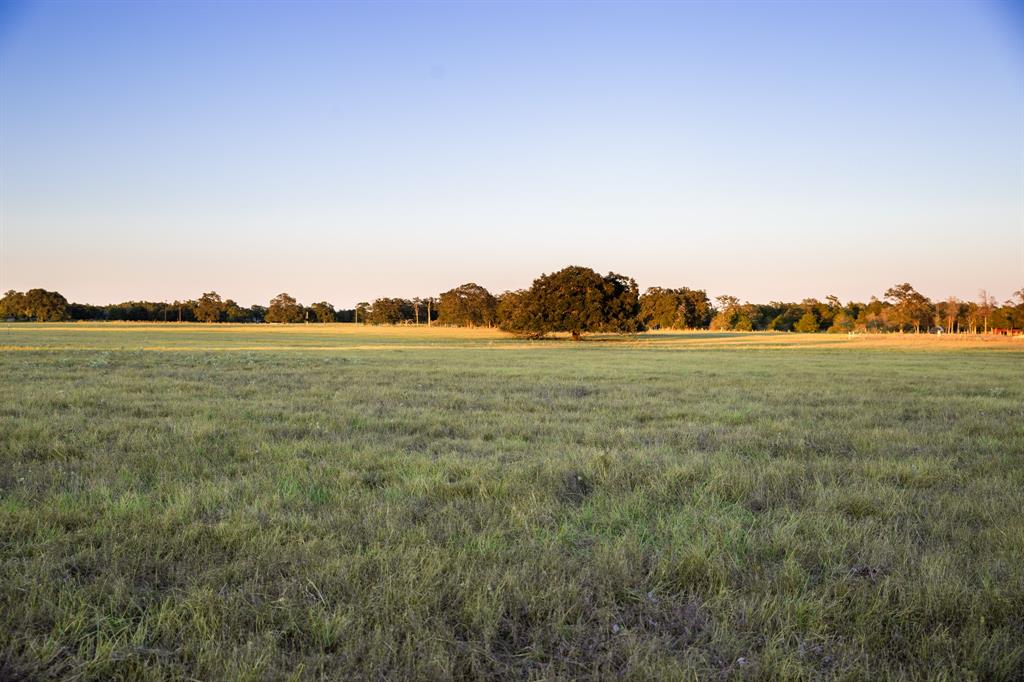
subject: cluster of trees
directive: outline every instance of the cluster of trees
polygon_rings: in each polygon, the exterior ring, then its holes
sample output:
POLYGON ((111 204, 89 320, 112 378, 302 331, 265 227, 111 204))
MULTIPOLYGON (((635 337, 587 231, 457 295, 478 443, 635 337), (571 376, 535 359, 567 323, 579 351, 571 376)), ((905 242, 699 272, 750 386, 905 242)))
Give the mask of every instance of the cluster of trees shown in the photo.
POLYGON ((708 328, 719 330, 764 330, 843 333, 850 332, 915 332, 938 330, 948 333, 987 333, 992 329, 1024 329, 1024 288, 1014 293, 1014 298, 1000 305, 985 290, 980 293, 978 301, 964 301, 954 297, 934 303, 906 282, 886 290, 882 299, 874 297, 867 303, 855 302, 842 303, 834 296, 828 296, 824 302, 811 298, 795 303, 774 302, 767 304, 740 303, 734 296, 717 297, 718 306, 708 328))
POLYGON ((26 292, 8 291, 0 301, 0 320, 5 319, 47 321, 57 321, 69 319, 71 307, 64 296, 58 293, 41 289, 31 289, 26 292))
POLYGON ((439 323, 447 325, 464 326, 495 326, 499 323, 498 308, 498 299, 485 288, 474 283, 468 283, 442 293, 439 297, 437 305, 439 323))
POLYGON ((934 303, 905 282, 886 290, 882 298, 844 304, 832 295, 821 301, 811 298, 798 303, 772 302, 767 304, 741 303, 735 296, 718 296, 714 306, 703 289, 651 287, 641 294, 634 279, 613 272, 603 276, 587 267, 571 266, 554 273, 540 275, 529 288, 494 295, 478 284, 467 283, 432 298, 384 298, 358 304, 354 309, 336 309, 327 301, 304 306, 286 292, 274 297, 267 306, 244 307, 211 291, 194 300, 167 302, 130 302, 100 306, 70 303, 59 293, 36 288, 25 292, 8 291, 0 301, 0 319, 49 321, 64 320, 102 320, 302 323, 347 322, 369 324, 438 324, 452 326, 498 327, 514 333, 538 338, 552 332, 567 332, 577 339, 583 334, 597 332, 633 333, 649 329, 769 330, 805 332, 917 332, 940 329, 946 332, 986 333, 993 329, 1024 329, 1024 288, 1014 293, 1014 298, 1001 304, 983 290, 978 301, 963 301, 953 297, 934 303))
POLYGON ((648 289, 640 298, 640 307, 639 318, 648 329, 696 329, 707 328, 713 319, 715 311, 705 291, 685 288, 669 289, 654 287, 648 289))
POLYGON ((368 324, 380 325, 385 324, 430 324, 438 319, 437 300, 432 297, 422 298, 405 299, 399 298, 378 298, 372 304, 368 302, 360 302, 355 308, 352 321, 368 324))
POLYGON ((230 299, 224 299, 215 292, 205 293, 197 299, 168 302, 132 301, 103 305, 69 303, 61 294, 40 289, 34 289, 27 292, 8 291, 0 300, 0 320, 23 320, 46 321, 79 320, 209 322, 354 322, 354 310, 337 310, 329 303, 321 302, 306 306, 299 305, 289 294, 282 294, 271 300, 269 306, 256 305, 244 307, 230 299))
POLYGON ((706 328, 714 312, 705 292, 691 289, 652 289, 641 296, 634 279, 613 273, 603 276, 588 268, 571 266, 555 273, 542 275, 527 289, 505 292, 497 297, 477 283, 467 283, 440 294, 437 298, 409 299, 382 298, 369 303, 360 303, 356 309, 358 320, 368 324, 435 323, 448 326, 497 327, 513 332, 538 337, 550 332, 562 331, 570 333, 576 338, 586 332, 608 332, 631 333, 648 328, 706 328))

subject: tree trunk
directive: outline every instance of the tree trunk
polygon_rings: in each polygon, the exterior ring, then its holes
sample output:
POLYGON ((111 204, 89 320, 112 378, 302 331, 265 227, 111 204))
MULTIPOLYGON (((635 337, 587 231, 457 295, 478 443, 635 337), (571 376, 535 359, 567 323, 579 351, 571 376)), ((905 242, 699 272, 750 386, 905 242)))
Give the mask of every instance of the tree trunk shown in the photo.
POLYGON ((581 336, 580 332, 576 331, 572 331, 572 340, 575 341, 581 341, 581 336))

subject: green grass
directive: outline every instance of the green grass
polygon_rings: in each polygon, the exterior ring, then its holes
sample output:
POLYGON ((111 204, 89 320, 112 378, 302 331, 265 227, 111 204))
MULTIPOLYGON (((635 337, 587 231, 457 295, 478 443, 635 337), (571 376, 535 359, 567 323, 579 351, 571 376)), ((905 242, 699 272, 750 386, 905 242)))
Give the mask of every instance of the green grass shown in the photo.
POLYGON ((151 679, 481 678, 784 679, 1022 679, 1024 665, 1024 344, 904 340, 875 343, 801 335, 649 335, 623 341, 527 343, 489 332, 389 329, 24 324, 0 326, 0 674, 0 678, 151 679))

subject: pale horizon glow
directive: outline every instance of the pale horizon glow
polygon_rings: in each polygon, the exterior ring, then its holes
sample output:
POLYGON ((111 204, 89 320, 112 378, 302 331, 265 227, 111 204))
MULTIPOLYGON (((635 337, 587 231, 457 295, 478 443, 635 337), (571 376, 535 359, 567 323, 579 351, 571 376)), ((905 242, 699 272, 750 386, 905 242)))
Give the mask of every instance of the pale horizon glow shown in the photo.
POLYGON ((976 299, 981 288, 1003 301, 1024 284, 1024 27, 1006 4, 978 2, 892 3, 12 3, 0 9, 0 290, 44 287, 85 303, 195 298, 212 289, 247 306, 287 291, 305 305, 325 299, 341 309, 382 296, 430 296, 471 280, 499 294, 571 263, 633 276, 641 287, 692 287, 756 302, 834 296, 865 301, 904 280, 932 299, 976 299))

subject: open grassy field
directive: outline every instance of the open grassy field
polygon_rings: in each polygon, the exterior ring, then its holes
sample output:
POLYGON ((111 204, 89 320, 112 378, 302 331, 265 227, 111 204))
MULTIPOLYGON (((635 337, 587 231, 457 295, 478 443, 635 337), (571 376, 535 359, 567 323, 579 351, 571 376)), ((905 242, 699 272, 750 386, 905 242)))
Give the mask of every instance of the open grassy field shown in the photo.
POLYGON ((490 331, 326 326, 0 324, 0 678, 5 679, 468 679, 1024 679, 1024 340, 761 334, 651 334, 619 339, 524 341, 490 331))

